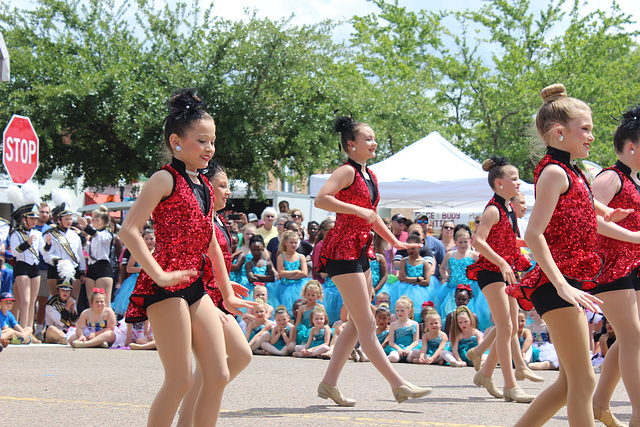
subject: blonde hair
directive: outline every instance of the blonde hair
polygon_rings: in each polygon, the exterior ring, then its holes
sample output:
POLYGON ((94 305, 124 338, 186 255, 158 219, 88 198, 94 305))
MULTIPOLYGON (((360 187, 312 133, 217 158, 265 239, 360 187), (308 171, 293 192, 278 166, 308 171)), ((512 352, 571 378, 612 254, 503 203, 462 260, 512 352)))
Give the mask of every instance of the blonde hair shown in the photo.
POLYGON ((100 205, 99 208, 92 211, 92 215, 95 216, 102 221, 105 225, 105 226, 110 224, 110 219, 109 210, 104 205, 100 205))
MULTIPOLYGON (((255 285, 253 291, 255 295, 256 290, 264 290, 266 295, 268 295, 268 288, 264 285, 255 285)), ((259 297, 258 299, 260 299, 259 297)))
POLYGON ((267 305, 266 301, 265 301, 261 298, 257 298, 256 300, 255 298, 255 303, 257 303, 257 306, 261 306, 266 313, 267 309, 267 305))
POLYGON ((410 313, 410 318, 413 318, 413 301, 405 295, 402 295, 396 302, 396 308, 398 305, 402 305, 409 309, 410 313))
POLYGON ((475 316, 468 307, 464 305, 457 308, 454 312, 452 318, 452 324, 450 342, 455 343, 458 335, 462 333, 462 331, 459 326, 458 321, 459 316, 463 315, 467 315, 469 317, 472 329, 476 329, 475 316))
POLYGON ((567 126, 568 122, 584 113, 591 113, 591 110, 587 104, 582 101, 572 97, 568 97, 564 85, 557 83, 544 88, 540 93, 543 103, 536 116, 536 128, 539 135, 548 146, 551 140, 550 133, 556 124, 567 126))
POLYGON ((462 227, 455 233, 454 237, 454 241, 456 241, 461 237, 464 235, 465 235, 469 238, 471 238, 471 236, 469 232, 466 228, 462 227))
POLYGON ((315 290, 318 294, 318 300, 322 302, 323 296, 323 290, 321 284, 316 280, 310 280, 303 288, 301 294, 301 295, 304 299, 307 290, 315 290))
POLYGON ((274 317, 279 314, 283 314, 290 318, 290 315, 287 309, 284 305, 280 305, 275 309, 274 313, 274 317))
POLYGON ((286 251, 286 243, 290 238, 294 237, 299 239, 300 235, 296 231, 290 230, 288 230, 284 232, 282 239, 279 243, 279 247, 278 248, 281 253, 285 253, 286 251))
POLYGON ((436 309, 431 309, 426 313, 424 322, 426 323, 430 320, 428 319, 436 318, 441 321, 441 318, 436 309))
POLYGON ((311 311, 310 318, 310 319, 312 323, 314 317, 317 313, 321 313, 324 317, 324 324, 328 326, 328 317, 326 311, 323 306, 319 305, 318 305, 311 311))

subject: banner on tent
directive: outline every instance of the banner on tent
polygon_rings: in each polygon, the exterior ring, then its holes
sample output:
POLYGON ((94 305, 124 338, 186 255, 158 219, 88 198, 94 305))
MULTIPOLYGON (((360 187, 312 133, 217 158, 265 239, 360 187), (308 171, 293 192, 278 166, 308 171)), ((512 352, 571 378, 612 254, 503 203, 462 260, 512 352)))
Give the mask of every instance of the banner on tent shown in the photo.
POLYGON ((438 230, 445 222, 450 221, 454 222, 456 224, 467 224, 473 231, 475 228, 475 219, 477 215, 482 215, 482 211, 470 210, 458 210, 453 209, 449 210, 430 210, 414 211, 414 220, 423 215, 426 215, 432 225, 434 230, 438 230))

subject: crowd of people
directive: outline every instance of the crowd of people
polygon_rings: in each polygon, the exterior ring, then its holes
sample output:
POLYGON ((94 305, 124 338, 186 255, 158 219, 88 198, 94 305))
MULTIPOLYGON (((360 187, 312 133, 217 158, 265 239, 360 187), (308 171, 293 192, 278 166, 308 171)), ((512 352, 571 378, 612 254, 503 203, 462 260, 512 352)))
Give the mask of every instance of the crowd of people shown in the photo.
POLYGON ((353 406, 355 401, 344 396, 337 383, 346 360, 370 361, 387 381, 397 402, 428 395, 432 388, 410 384, 394 370, 393 362, 476 368, 472 382, 497 398, 531 404, 516 425, 542 425, 566 403, 570 425, 593 425, 596 418, 609 426, 622 426, 608 407, 611 395, 621 375, 633 408, 630 426, 640 426, 640 320, 637 301, 640 230, 640 107, 625 112, 613 140, 620 161, 597 176, 591 186, 573 160, 586 157, 593 139, 590 109, 583 101, 568 97, 562 84, 544 88, 535 126, 548 151, 535 170, 536 200, 528 224, 523 221, 528 205, 519 188, 518 170, 503 158, 492 157, 483 164, 494 195, 472 225, 447 221, 435 232, 427 215, 380 217, 375 210, 380 199, 376 178, 365 163, 375 156, 375 135, 371 127, 350 117, 337 118, 334 129, 349 160, 332 174, 316 197, 315 206, 332 213, 323 220, 304 222, 303 212, 284 201, 257 214, 224 211, 230 194, 226 169, 213 161, 216 125, 196 95, 183 90, 171 99, 163 137, 172 161, 151 177, 119 230, 106 209, 96 209, 89 218, 73 214, 63 191, 52 194, 54 208, 42 202, 32 185, 14 189, 12 223, 0 220, 0 242, 10 266, 1 258, 0 322, 2 329, 1 346, 42 342, 83 347, 157 349, 165 369, 165 380, 150 409, 149 424, 168 426, 180 405, 179 426, 209 424, 218 417, 224 387, 248 365, 253 354, 331 359, 317 394, 342 406, 353 406), (524 393, 517 380, 543 381, 533 370, 558 369, 557 380, 537 397, 524 393), (502 391, 493 382, 493 372, 498 366, 504 380, 502 391), (192 374, 191 352, 198 362, 192 374), (597 388, 595 372, 602 372, 597 388))

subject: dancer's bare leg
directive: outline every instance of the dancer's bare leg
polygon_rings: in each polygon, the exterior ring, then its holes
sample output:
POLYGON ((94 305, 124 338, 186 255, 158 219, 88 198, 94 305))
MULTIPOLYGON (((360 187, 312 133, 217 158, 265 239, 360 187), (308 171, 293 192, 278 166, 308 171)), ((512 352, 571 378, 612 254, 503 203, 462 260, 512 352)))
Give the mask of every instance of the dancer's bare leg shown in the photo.
MULTIPOLYGON (((243 370, 247 367, 251 360, 252 354, 245 337, 235 319, 230 315, 225 315, 227 322, 223 327, 225 347, 228 356, 226 360, 229 373, 229 381, 232 381, 243 370)), ((193 414, 194 406, 202 385, 202 375, 198 362, 194 373, 194 384, 182 401, 180 408, 180 412, 177 427, 193 425, 193 414)))
POLYGON ((185 300, 176 297, 155 303, 148 307, 147 311, 153 330, 159 356, 164 368, 164 381, 151 406, 147 426, 170 426, 182 398, 189 390, 193 384, 191 366, 191 321, 189 308, 185 300))
MULTIPOLYGON (((640 348, 637 341, 640 336, 640 319, 637 314, 638 308, 635 296, 635 291, 631 289, 625 289, 599 293, 597 296, 604 302, 601 307, 607 321, 611 323, 616 335, 616 343, 619 355, 618 359, 619 365, 617 372, 621 375, 632 406, 632 418, 640 418, 640 348)), ((609 408, 610 393, 605 406, 597 405, 603 408, 609 408)), ((614 369, 613 374, 617 384, 618 377, 614 369)), ((605 370, 604 380, 606 383, 608 374, 605 370)), ((612 391, 610 384, 606 386, 612 391)), ((599 404, 594 399, 594 403, 599 404)), ((603 375, 601 373, 601 382, 603 375)))
POLYGON ((230 380, 230 374, 227 362, 227 355, 223 329, 218 310, 209 297, 205 296, 191 306, 190 310, 192 322, 193 352, 201 372, 202 384, 194 406, 193 415, 193 427, 216 425, 219 414, 223 395, 226 386, 230 380))
MULTIPOLYGON (((112 290, 113 284, 113 279, 110 277, 100 277, 96 282, 97 287, 105 290, 105 297, 106 307, 111 307, 112 290)), ((86 289, 90 289, 88 286, 86 289)))
POLYGON ((595 378, 589 354, 589 336, 586 315, 572 306, 549 311, 542 316, 550 332, 560 363, 559 372, 557 380, 538 395, 515 425, 525 427, 542 426, 566 404, 570 426, 594 426, 592 403, 592 397, 595 386, 595 378))
POLYGON ((510 389, 517 386, 515 375, 511 365, 512 356, 511 351, 511 341, 513 332, 511 306, 511 299, 506 296, 504 282, 495 282, 484 287, 482 291, 487 301, 495 323, 496 337, 486 361, 480 370, 483 375, 487 377, 491 377, 496 365, 495 358, 492 354, 494 350, 500 363, 500 367, 503 375, 505 388, 510 389))
POLYGON ((375 320, 370 307, 371 291, 372 293, 370 269, 365 274, 359 273, 352 273, 335 276, 331 278, 338 288, 349 313, 349 318, 335 345, 328 367, 322 382, 333 386, 337 385, 338 377, 358 339, 362 347, 372 363, 394 389, 406 383, 393 368, 376 337, 375 332, 376 327, 375 320))

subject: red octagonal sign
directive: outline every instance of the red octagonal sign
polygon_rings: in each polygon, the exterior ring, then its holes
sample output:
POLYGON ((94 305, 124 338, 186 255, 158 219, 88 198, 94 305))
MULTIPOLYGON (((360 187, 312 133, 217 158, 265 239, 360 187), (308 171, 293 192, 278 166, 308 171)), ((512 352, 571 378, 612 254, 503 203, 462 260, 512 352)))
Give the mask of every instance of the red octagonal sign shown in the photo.
POLYGON ((3 133, 3 163, 13 182, 17 184, 23 184, 29 181, 34 175, 38 167, 39 157, 39 140, 29 118, 24 116, 17 115, 13 115, 3 133))

